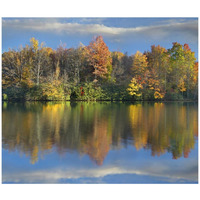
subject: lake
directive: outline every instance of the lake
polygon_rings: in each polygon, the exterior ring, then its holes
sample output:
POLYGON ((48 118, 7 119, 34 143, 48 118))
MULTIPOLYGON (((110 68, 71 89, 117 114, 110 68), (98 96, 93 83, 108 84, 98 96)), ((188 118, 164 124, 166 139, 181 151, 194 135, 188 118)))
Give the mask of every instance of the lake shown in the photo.
POLYGON ((14 103, 3 102, 2 107, 2 182, 5 183, 198 183, 198 107, 197 103, 191 102, 177 102, 155 103, 151 102, 135 103, 107 102, 48 102, 44 103, 40 102, 14 103))

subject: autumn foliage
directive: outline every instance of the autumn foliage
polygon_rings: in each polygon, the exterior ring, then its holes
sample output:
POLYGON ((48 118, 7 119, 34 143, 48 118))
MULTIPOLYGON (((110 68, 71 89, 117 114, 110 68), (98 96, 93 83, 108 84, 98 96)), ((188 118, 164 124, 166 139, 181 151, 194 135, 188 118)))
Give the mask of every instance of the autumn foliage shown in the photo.
POLYGON ((66 48, 66 45, 62 44, 55 50, 49 47, 45 47, 44 43, 40 44, 38 40, 34 38, 30 38, 30 44, 19 48, 18 50, 12 49, 2 54, 2 76, 3 100, 71 100, 132 100, 183 100, 185 99, 196 100, 198 96, 198 63, 194 54, 187 43, 182 45, 176 42, 172 44, 172 48, 166 50, 164 47, 152 45, 151 50, 143 53, 137 51, 134 55, 130 55, 119 52, 111 52, 105 42, 102 36, 98 36, 93 39, 87 47, 82 44, 77 48, 66 48))
POLYGON ((109 69, 111 66, 112 57, 111 59, 111 53, 108 48, 104 41, 102 36, 97 36, 96 39, 91 42, 87 48, 88 51, 90 64, 92 65, 94 69, 93 74, 95 75, 95 79, 98 77, 103 78, 107 78, 110 72, 109 69))

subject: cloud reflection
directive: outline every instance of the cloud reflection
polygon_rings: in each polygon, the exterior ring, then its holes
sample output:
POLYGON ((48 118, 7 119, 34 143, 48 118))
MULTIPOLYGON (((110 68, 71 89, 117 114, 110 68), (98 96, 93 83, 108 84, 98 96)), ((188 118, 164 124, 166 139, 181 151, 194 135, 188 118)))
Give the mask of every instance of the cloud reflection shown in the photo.
POLYGON ((197 175, 198 169, 198 165, 196 161, 191 163, 186 163, 185 167, 178 166, 177 170, 172 170, 171 164, 161 163, 156 163, 156 167, 148 165, 148 167, 142 166, 138 167, 134 166, 130 167, 118 167, 110 165, 98 168, 89 168, 85 167, 81 168, 74 167, 69 169, 70 168, 60 168, 43 170, 31 171, 20 171, 17 173, 10 172, 4 173, 2 179, 4 183, 8 182, 21 183, 55 183, 66 182, 64 183, 76 181, 76 179, 82 179, 83 183, 85 179, 87 183, 92 179, 98 182, 104 183, 109 182, 108 176, 113 176, 118 177, 118 182, 123 181, 120 178, 127 175, 136 177, 131 181, 137 183, 139 178, 144 177, 143 183, 145 183, 148 178, 154 178, 155 182, 159 183, 163 181, 167 183, 174 182, 172 183, 179 182, 194 182, 194 183, 198 181, 197 175))

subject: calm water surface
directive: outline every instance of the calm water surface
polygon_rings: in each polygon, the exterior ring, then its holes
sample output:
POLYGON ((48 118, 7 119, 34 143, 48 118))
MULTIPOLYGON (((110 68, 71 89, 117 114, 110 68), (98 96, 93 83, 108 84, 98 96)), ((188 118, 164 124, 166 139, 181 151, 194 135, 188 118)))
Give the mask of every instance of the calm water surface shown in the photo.
POLYGON ((197 103, 138 103, 134 104, 128 103, 112 103, 108 102, 96 103, 71 103, 69 102, 57 103, 50 102, 46 103, 10 103, 4 102, 2 108, 2 181, 4 183, 198 183, 198 110, 197 103))

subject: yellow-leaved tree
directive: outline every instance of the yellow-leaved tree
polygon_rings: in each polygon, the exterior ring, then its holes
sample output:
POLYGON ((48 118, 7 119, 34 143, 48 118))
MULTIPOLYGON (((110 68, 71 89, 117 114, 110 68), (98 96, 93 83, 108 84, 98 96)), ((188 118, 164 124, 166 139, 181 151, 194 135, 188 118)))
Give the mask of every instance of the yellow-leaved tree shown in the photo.
POLYGON ((138 97, 142 95, 141 89, 144 87, 139 83, 137 81, 135 78, 132 78, 131 83, 130 82, 128 89, 127 87, 127 91, 129 91, 129 93, 131 96, 135 96, 138 97))

